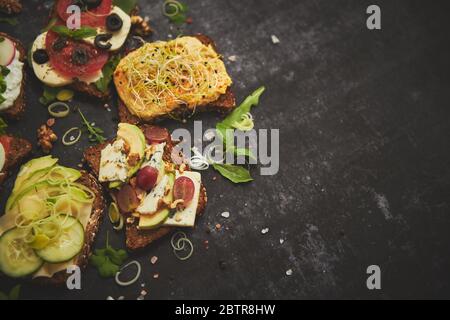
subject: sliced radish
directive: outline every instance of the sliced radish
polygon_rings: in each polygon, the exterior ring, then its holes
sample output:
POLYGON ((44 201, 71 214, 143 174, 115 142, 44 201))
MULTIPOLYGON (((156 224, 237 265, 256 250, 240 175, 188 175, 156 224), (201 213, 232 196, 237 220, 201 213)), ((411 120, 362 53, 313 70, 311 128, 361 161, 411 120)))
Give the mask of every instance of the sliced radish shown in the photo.
POLYGON ((0 172, 1 172, 3 168, 6 161, 6 156, 4 148, 2 144, 0 142, 0 172))
POLYGON ((1 42, 0 43, 0 65, 5 66, 7 66, 14 60, 16 52, 16 47, 14 42, 7 38, 3 38, 5 39, 1 42))

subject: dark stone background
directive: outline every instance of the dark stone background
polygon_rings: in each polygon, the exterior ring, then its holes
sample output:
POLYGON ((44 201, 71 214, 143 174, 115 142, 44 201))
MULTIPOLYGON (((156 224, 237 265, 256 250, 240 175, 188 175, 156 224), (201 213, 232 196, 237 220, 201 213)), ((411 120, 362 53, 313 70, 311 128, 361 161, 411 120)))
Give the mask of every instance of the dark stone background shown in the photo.
MULTIPOLYGON (((367 31, 365 9, 373 2, 352 0, 330 1, 321 0, 309 1, 194 1, 186 0, 194 23, 185 27, 184 33, 204 33, 215 39, 234 81, 234 88, 239 102, 261 84, 268 88, 254 112, 257 128, 279 128, 281 133, 280 149, 281 161, 279 173, 274 177, 260 176, 256 168, 253 172, 255 182, 245 185, 233 185, 210 170, 203 177, 209 192, 209 203, 205 215, 189 234, 195 245, 195 253, 189 261, 180 262, 172 254, 167 237, 134 257, 142 263, 143 273, 140 281, 129 288, 119 288, 112 279, 102 280, 90 266, 83 275, 82 290, 46 289, 24 284, 22 298, 102 299, 124 295, 128 300, 139 296, 141 282, 145 282, 149 293, 146 299, 206 299, 389 298, 449 298, 450 242, 449 192, 450 182, 449 59, 448 6, 442 1, 375 1, 382 8, 382 31, 367 31), (382 272, 382 290, 374 292, 366 288, 366 267, 372 264, 380 265, 382 272), (154 255, 160 257, 157 265, 150 265, 149 258, 154 255), (229 230, 214 231, 215 223, 220 223, 229 230), (269 37, 274 34, 282 41, 275 46, 269 37), (229 220, 219 216, 224 210, 231 213, 229 220), (227 61, 230 55, 237 55, 237 62, 227 61), (270 228, 269 234, 261 235, 261 229, 270 228), (204 249, 204 240, 209 240, 209 250, 204 249), (159 273, 159 280, 152 279, 153 273, 159 273), (284 272, 293 269, 293 275, 289 277, 284 272), (225 261, 225 269, 220 268, 219 261, 225 261)), ((37 102, 42 88, 28 69, 27 113, 23 121, 11 125, 11 132, 22 135, 35 142, 35 131, 47 118, 46 110, 37 102)), ((1 29, 11 33, 29 46, 45 23, 47 11, 41 4, 51 1, 25 0, 25 11, 19 16, 20 24, 14 28, 0 23, 1 29)), ((101 103, 77 97, 73 105, 79 105, 87 116, 105 129, 109 137, 116 131, 116 112, 106 112, 101 103)), ((155 32, 151 39, 167 39, 168 35, 176 33, 161 14, 161 1, 141 1, 143 15, 148 15, 155 32)), ((53 153, 65 165, 78 165, 87 140, 73 147, 56 146, 53 153)), ((103 246, 108 229, 114 246, 123 246, 123 235, 115 233, 106 217, 97 240, 97 246, 103 246)), ((56 131, 60 136, 66 129, 81 123, 78 114, 73 114, 68 118, 57 122, 56 131)), ((198 116, 205 128, 213 127, 220 117, 212 114, 198 116)), ((2 207, 13 182, 11 177, 1 191, 2 207)), ((192 121, 185 125, 168 121, 166 125, 172 129, 182 126, 192 129, 192 121)), ((1 279, 1 290, 8 290, 16 281, 1 279)), ((33 155, 40 156, 36 147, 33 155)))

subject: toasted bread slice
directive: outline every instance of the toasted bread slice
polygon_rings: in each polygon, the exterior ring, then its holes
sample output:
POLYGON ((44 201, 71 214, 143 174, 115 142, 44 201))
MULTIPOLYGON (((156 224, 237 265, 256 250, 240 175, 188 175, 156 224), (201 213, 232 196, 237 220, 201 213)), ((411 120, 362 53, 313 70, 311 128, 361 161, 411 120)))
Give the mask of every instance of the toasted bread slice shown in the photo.
MULTIPOLYGON (((128 217, 131 219, 126 219, 126 245, 129 250, 137 250, 145 247, 155 241, 168 234, 176 228, 174 227, 162 227, 152 230, 142 230, 138 229, 138 220, 128 217)), ((110 141, 87 148, 84 153, 84 157, 94 175, 98 177, 100 166, 101 152, 110 141)), ((202 183, 200 189, 200 193, 198 206, 196 212, 198 216, 203 213, 207 203, 207 196, 206 189, 202 183)), ((171 142, 167 142, 163 159, 170 162, 172 150, 175 145, 171 142)), ((143 125, 139 127, 143 130, 150 125, 143 125)))
MULTIPOLYGON (((17 120, 22 116, 25 110, 25 87, 26 77, 25 66, 22 70, 22 78, 20 94, 12 106, 4 110, 0 110, 0 116, 4 116, 8 119, 17 120)), ((19 60, 22 62, 26 62, 27 55, 26 51, 20 41, 4 33, 0 32, 0 37, 7 38, 16 44, 16 48, 20 54, 19 60)))
MULTIPOLYGON (((111 88, 105 92, 101 91, 97 87, 94 82, 90 84, 80 81, 76 81, 68 86, 72 89, 87 96, 96 98, 105 101, 111 98, 112 92, 111 88)), ((57 18, 58 16, 56 9, 57 1, 55 1, 53 8, 50 13, 48 21, 50 22, 53 18, 57 18)), ((138 13, 138 8, 137 6, 132 10, 131 15, 134 15, 138 13)), ((112 53, 114 54, 122 54, 122 48, 117 52, 112 53)), ((110 87, 114 86, 113 85, 111 80, 110 87)), ((129 35, 131 37, 131 31, 129 35)), ((113 57, 111 55, 110 59, 113 57)))
POLYGON ((20 0, 0 0, 0 12, 2 12, 8 14, 17 14, 21 12, 22 10, 22 4, 20 0))
MULTIPOLYGON (((196 106, 195 110, 190 109, 187 105, 178 105, 177 108, 164 115, 159 115, 146 119, 141 119, 129 110, 123 100, 119 96, 118 100, 118 112, 120 121, 133 124, 146 123, 153 123, 166 118, 183 119, 189 116, 194 112, 198 111, 202 112, 207 111, 215 111, 223 113, 228 113, 232 111, 236 105, 235 97, 230 87, 228 87, 225 93, 219 96, 217 100, 204 105, 200 105, 196 106)), ((205 35, 201 34, 194 35, 203 45, 210 46, 217 52, 217 48, 212 39, 205 35)))
MULTIPOLYGON (((103 214, 106 208, 101 185, 99 183, 95 177, 85 171, 82 171, 82 175, 77 182, 87 187, 95 194, 95 198, 92 209, 90 218, 85 230, 85 242, 83 248, 76 261, 76 265, 82 269, 87 266, 92 250, 94 240, 102 220, 103 214)), ((69 274, 65 270, 55 273, 51 278, 41 277, 33 279, 33 282, 44 285, 61 285, 65 283, 70 274, 69 274)))
POLYGON ((7 135, 0 136, 9 140, 9 146, 4 167, 0 173, 0 186, 8 175, 9 171, 10 170, 20 164, 30 153, 32 148, 31 143, 24 139, 19 138, 7 135))

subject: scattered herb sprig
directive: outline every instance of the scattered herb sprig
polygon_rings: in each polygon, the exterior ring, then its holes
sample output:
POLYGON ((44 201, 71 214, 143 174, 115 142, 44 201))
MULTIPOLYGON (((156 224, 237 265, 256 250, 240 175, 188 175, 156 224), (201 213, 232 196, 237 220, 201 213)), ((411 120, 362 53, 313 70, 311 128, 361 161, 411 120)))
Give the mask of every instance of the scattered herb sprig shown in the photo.
POLYGON ((86 130, 89 134, 89 141, 95 143, 95 142, 100 143, 106 142, 106 138, 102 135, 104 132, 101 128, 97 127, 96 127, 94 123, 90 123, 85 117, 84 115, 78 107, 78 111, 82 119, 84 126, 86 130))
POLYGON ((5 293, 0 291, 0 300, 18 300, 20 295, 21 285, 19 284, 12 288, 8 294, 5 293))
POLYGON ((91 37, 98 35, 96 29, 89 27, 82 27, 78 29, 70 29, 66 26, 59 25, 55 26, 52 26, 50 29, 60 35, 65 36, 71 38, 75 40, 80 40, 91 37))
POLYGON ((1 17, 0 19, 0 23, 5 23, 9 24, 13 26, 15 26, 19 23, 17 18, 11 18, 1 17))
POLYGON ((113 0, 113 5, 120 8, 121 9, 128 14, 130 14, 137 4, 137 0, 113 0))
POLYGON ((126 251, 122 249, 115 249, 109 245, 109 233, 107 233, 106 247, 103 249, 96 249, 93 255, 89 259, 92 265, 96 267, 98 271, 100 276, 104 278, 114 277, 120 269, 120 267, 125 261, 129 257, 126 251))

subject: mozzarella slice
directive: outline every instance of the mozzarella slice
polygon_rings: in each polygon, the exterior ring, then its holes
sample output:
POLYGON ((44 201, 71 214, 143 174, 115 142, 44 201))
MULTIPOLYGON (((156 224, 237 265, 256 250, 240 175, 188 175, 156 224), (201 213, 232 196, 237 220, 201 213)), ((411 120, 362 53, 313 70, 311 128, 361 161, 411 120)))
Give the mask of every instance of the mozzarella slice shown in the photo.
POLYGON ((194 194, 193 198, 191 202, 184 210, 176 212, 173 216, 168 218, 163 224, 165 226, 188 227, 193 227, 195 224, 196 215, 197 211, 200 193, 201 181, 201 174, 197 172, 190 171, 186 171, 181 174, 177 171, 176 174, 176 178, 184 176, 189 178, 193 181, 195 188, 194 194))
MULTIPOLYGON (((72 79, 58 74, 51 66, 49 62, 42 64, 37 64, 32 58, 32 64, 34 72, 39 80, 49 86, 54 87, 58 87, 67 85, 72 83, 73 81, 72 79)), ((39 35, 34 42, 32 48, 32 53, 39 49, 46 49, 45 45, 45 41, 47 33, 46 32, 39 35)))
POLYGON ((155 213, 158 209, 158 205, 159 201, 163 199, 168 181, 169 181, 169 177, 165 174, 164 176, 154 189, 146 196, 141 204, 136 210, 138 213, 143 214, 150 214, 155 213))
POLYGON ((3 169, 4 165, 6 161, 6 156, 4 148, 2 144, 0 142, 0 173, 3 169))
MULTIPOLYGON (((109 51, 116 51, 120 49, 124 44, 127 38, 131 28, 131 20, 130 16, 123 11, 123 10, 118 7, 114 6, 110 14, 114 13, 118 15, 122 19, 123 23, 122 27, 118 32, 113 32, 105 31, 104 28, 97 28, 97 34, 110 33, 112 34, 112 38, 108 42, 112 45, 109 51)), ((93 45, 94 45, 95 37, 90 37, 85 39, 85 41, 93 45)))
POLYGON ((99 182, 120 181, 124 182, 128 178, 128 167, 126 154, 123 151, 125 146, 125 142, 123 140, 119 139, 112 144, 108 144, 101 152, 100 168, 99 173, 99 182))

